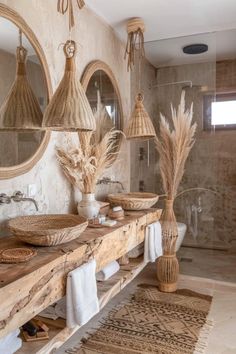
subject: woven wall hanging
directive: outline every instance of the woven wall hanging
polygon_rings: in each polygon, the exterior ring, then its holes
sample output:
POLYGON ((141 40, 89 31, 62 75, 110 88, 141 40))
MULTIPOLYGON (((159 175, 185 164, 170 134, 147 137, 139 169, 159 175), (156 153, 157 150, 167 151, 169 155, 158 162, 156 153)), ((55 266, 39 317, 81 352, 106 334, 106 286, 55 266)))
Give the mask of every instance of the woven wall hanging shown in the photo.
POLYGON ((27 78, 26 67, 27 50, 22 46, 22 34, 20 30, 20 44, 17 48, 16 53, 16 63, 17 63, 15 80, 0 110, 0 130, 36 130, 41 129, 42 125, 42 119, 43 115, 40 108, 38 101, 33 91, 27 78))
MULTIPOLYGON (((61 131, 90 131, 96 129, 95 119, 86 95, 78 78, 76 71, 75 57, 76 53, 76 42, 70 39, 64 44, 64 52, 66 59, 65 70, 64 75, 46 109, 44 114, 43 123, 43 127, 50 130, 61 131)), ((71 30, 74 25, 74 17, 72 0, 59 0, 57 10, 64 15, 67 11, 69 15, 69 32, 71 36, 71 30)), ((77 3, 80 9, 84 6, 84 2, 77 0, 77 3)))

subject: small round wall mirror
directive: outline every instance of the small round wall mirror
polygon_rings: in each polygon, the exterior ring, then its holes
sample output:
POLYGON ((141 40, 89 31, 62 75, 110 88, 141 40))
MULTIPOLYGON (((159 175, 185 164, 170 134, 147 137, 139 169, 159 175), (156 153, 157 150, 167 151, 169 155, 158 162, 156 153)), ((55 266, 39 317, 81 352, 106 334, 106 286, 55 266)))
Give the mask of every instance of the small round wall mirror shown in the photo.
MULTIPOLYGON (((100 142, 103 137, 109 130, 113 128, 121 131, 123 127, 123 115, 121 98, 116 80, 110 68, 104 63, 100 61, 94 61, 88 65, 88 66, 85 70, 81 80, 89 102, 96 118, 96 140, 100 142)), ((117 149, 119 149, 121 140, 121 134, 117 134, 117 149)))
MULTIPOLYGON (((45 58, 40 46, 33 33, 22 18, 16 13, 0 3, 0 108, 7 96, 14 82, 16 73, 16 50, 19 45, 19 30, 22 30, 22 45, 27 51, 26 73, 28 80, 42 112, 42 114, 48 102, 50 88, 48 71, 45 58)), ((10 178, 26 172, 37 162, 42 155, 48 143, 50 133, 41 131, 36 131, 18 130, 13 128, 12 130, 7 130, 1 129, 0 134, 0 179, 10 178)))

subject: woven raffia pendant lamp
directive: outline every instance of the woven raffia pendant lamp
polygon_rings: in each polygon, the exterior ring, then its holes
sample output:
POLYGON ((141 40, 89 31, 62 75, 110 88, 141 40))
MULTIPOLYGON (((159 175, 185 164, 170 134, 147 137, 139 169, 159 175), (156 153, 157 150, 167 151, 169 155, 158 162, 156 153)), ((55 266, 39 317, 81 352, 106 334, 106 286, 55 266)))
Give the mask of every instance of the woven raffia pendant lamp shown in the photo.
MULTIPOLYGON (((36 97, 33 92, 26 75, 26 65, 27 51, 21 44, 17 49, 16 54, 17 66, 16 73, 16 77, 10 91, 1 107, 0 112, 0 130, 37 130, 41 129, 43 115, 36 97)), ((20 43, 21 41, 21 32, 20 34, 20 43)))
MULTIPOLYGON (((72 40, 68 40, 64 46, 64 52, 66 59, 65 70, 64 75, 50 102, 45 111, 43 119, 43 128, 58 131, 91 131, 96 129, 95 119, 91 108, 83 88, 78 78, 76 71, 75 57, 76 53, 76 43, 72 40)), ((62 0, 58 0, 58 11, 63 14, 69 11, 69 31, 74 25, 74 20, 72 0, 65 2, 62 0)), ((84 2, 79 1, 78 4, 79 8, 83 8, 84 2)))
POLYGON ((94 116, 85 93, 78 79, 76 72, 75 58, 76 48, 76 43, 69 39, 64 46, 64 51, 66 58, 66 62, 64 75, 60 83, 44 113, 43 124, 44 128, 57 131, 86 131, 95 130, 96 126, 94 116))
POLYGON ((135 99, 135 105, 126 129, 125 131, 126 139, 148 140, 154 138, 156 135, 154 127, 149 115, 144 106, 143 101, 144 98, 140 91, 141 71, 141 61, 144 56, 145 58, 144 41, 144 36, 145 26, 143 20, 140 18, 134 18, 129 20, 127 26, 127 30, 128 36, 125 55, 125 59, 127 56, 127 67, 128 71, 132 69, 135 65, 135 59, 137 54, 138 62, 138 70, 139 78, 138 76, 139 86, 138 93, 135 99))
POLYGON ((155 129, 151 120, 143 104, 143 98, 142 94, 139 93, 136 97, 136 99, 135 106, 130 119, 128 123, 128 126, 125 132, 126 138, 127 139, 137 139, 144 140, 153 138, 156 136, 155 129))

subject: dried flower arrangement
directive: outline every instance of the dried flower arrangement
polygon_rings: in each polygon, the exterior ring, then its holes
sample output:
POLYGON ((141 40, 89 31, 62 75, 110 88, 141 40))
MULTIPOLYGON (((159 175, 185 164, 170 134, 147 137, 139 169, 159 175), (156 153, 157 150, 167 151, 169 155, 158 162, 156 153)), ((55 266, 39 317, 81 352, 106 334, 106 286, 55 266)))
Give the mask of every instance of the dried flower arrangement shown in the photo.
POLYGON ((178 261, 175 254, 175 249, 176 241, 178 236, 176 219, 173 208, 174 199, 177 195, 178 188, 184 173, 185 164, 191 149, 194 143, 194 136, 196 129, 196 123, 192 124, 193 112, 193 104, 189 109, 185 109, 185 92, 182 91, 180 103, 177 112, 171 104, 173 131, 165 118, 161 113, 160 129, 159 138, 155 138, 156 148, 160 157, 159 164, 163 187, 166 197, 165 205, 162 217, 162 230, 163 256, 158 259, 157 264, 157 273, 160 283, 160 290, 168 292, 175 291, 178 277, 179 268, 178 261))
POLYGON ((80 146, 67 149, 57 148, 57 154, 58 160, 66 176, 72 185, 79 189, 83 194, 95 193, 96 183, 103 173, 105 169, 109 168, 111 166, 114 156, 118 152, 116 148, 117 140, 116 138, 119 131, 114 129, 107 132, 99 143, 95 143, 96 140, 93 136, 96 132, 78 132, 79 136, 80 146))

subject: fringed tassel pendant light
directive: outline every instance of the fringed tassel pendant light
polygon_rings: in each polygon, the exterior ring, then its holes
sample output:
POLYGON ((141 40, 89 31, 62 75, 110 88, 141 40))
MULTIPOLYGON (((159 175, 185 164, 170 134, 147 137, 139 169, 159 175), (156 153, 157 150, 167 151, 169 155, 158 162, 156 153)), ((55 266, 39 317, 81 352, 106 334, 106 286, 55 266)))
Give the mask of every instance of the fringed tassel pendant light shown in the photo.
POLYGON ((41 129, 43 115, 36 97, 31 87, 27 78, 26 71, 26 65, 27 51, 22 45, 22 35, 20 30, 20 45, 21 46, 17 47, 16 56, 17 65, 16 72, 16 77, 14 82, 9 93, 6 98, 0 110, 0 130, 36 130, 41 129))
POLYGON ((154 138, 156 135, 154 127, 152 122, 143 104, 143 98, 142 94, 137 94, 136 99, 135 106, 127 127, 125 134, 127 139, 141 139, 145 140, 147 139, 154 138))
POLYGON ((127 56, 128 58, 127 67, 128 71, 132 69, 135 65, 135 52, 138 51, 140 56, 143 57, 145 56, 144 43, 144 37, 145 25, 142 19, 140 18, 134 18, 130 20, 129 19, 127 26, 128 39, 127 40, 125 55, 125 60, 127 56))
POLYGON ((143 96, 141 93, 141 62, 143 57, 145 57, 144 44, 144 36, 145 26, 143 20, 139 18, 134 18, 129 21, 127 25, 127 30, 128 36, 125 55, 125 58, 128 57, 128 61, 127 65, 129 70, 135 66, 136 56, 138 61, 138 93, 135 100, 135 105, 127 127, 125 133, 126 139, 130 139, 144 140, 154 138, 156 135, 154 127, 152 122, 143 104, 143 96))
MULTIPOLYGON (((75 57, 76 51, 76 43, 72 40, 68 40, 64 46, 64 51, 66 58, 65 70, 64 75, 60 83, 44 113, 43 123, 43 127, 50 130, 61 131, 91 131, 96 129, 95 119, 91 108, 83 88, 79 80, 76 71, 75 57)), ((72 0, 58 0, 58 11, 63 14, 69 11, 69 32, 74 25, 74 17, 73 13, 72 0)), ((76 0, 80 9, 84 6, 84 1, 76 0)))

